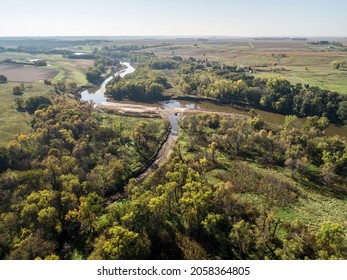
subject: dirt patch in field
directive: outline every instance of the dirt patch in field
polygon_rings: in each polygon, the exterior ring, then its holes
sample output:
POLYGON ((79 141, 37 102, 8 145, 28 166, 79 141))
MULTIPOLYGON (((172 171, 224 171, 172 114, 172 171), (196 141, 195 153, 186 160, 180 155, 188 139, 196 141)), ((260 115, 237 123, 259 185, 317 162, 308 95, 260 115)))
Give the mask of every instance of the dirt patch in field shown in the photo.
POLYGON ((94 61, 93 60, 85 59, 70 59, 67 61, 60 62, 63 64, 71 65, 71 66, 84 72, 87 72, 89 68, 89 67, 93 66, 94 61))
POLYGON ((17 82, 33 82, 46 79, 50 79, 54 77, 58 74, 58 71, 53 69, 42 68, 34 67, 27 67, 12 65, 0 65, 0 73, 1 75, 5 75, 8 79, 8 81, 17 82))

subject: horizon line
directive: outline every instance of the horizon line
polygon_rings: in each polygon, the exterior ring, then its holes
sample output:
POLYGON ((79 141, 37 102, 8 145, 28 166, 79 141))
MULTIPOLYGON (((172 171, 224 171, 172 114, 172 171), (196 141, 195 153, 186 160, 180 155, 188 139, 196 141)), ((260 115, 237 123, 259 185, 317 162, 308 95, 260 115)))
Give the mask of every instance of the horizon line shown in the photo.
POLYGON ((347 34, 345 35, 252 35, 195 35, 0 35, 0 38, 46 38, 69 37, 91 37, 89 38, 98 37, 110 38, 113 37, 129 37, 152 38, 159 38, 163 37, 172 38, 205 38, 203 37, 210 38, 347 38, 347 34))

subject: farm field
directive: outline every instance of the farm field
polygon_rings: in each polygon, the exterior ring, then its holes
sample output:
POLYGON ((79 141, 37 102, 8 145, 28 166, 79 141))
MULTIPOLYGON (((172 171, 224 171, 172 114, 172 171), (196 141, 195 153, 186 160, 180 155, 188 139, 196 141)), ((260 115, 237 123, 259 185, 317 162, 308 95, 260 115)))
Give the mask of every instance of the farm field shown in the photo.
POLYGON ((33 82, 48 79, 54 78, 58 73, 58 71, 53 69, 44 68, 32 67, 28 67, 13 65, 0 65, 0 73, 8 78, 8 81, 15 82, 33 82))

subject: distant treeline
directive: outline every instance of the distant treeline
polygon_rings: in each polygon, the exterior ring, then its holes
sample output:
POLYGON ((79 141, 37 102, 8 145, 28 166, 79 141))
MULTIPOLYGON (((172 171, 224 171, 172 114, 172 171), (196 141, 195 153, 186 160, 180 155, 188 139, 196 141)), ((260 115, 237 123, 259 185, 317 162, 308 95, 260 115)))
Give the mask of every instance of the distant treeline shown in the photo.
POLYGON ((306 41, 307 39, 308 38, 300 37, 293 37, 295 38, 287 37, 258 37, 254 38, 251 39, 255 40, 291 40, 302 41, 306 41))
POLYGON ((313 41, 307 42, 308 44, 315 45, 331 45, 339 47, 344 47, 344 44, 343 44, 339 42, 332 41, 332 42, 326 40, 323 40, 319 41, 313 41))
POLYGON ((42 59, 37 59, 37 60, 22 62, 24 61, 17 61, 10 59, 6 59, 1 61, 0 60, 0 64, 9 64, 22 65, 26 65, 43 66, 47 66, 47 64, 46 60, 42 59))
MULTIPOLYGON (((67 40, 51 39, 47 38, 43 39, 35 39, 31 38, 27 39, 23 38, 0 38, 0 46, 8 46, 5 51, 12 52, 16 52, 39 53, 48 52, 55 49, 62 48, 70 48, 83 45, 93 45, 104 42, 108 42, 105 40, 67 40)), ((5 47, 0 47, 1 52, 1 48, 5 49, 5 47)))

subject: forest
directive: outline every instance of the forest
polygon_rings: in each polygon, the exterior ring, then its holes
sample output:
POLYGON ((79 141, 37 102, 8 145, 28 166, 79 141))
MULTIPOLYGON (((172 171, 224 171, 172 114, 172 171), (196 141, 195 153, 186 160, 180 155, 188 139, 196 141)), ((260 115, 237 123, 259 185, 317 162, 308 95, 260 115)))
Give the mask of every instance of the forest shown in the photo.
POLYGON ((120 192, 129 179, 139 174, 157 152, 162 143, 166 138, 168 124, 160 119, 142 120, 95 113, 90 104, 73 104, 59 98, 52 106, 36 110, 32 122, 34 133, 27 135, 20 135, 0 151, 1 174, 0 181, 1 203, 0 258, 21 259, 66 257, 72 253, 71 249, 85 241, 84 234, 93 236, 95 229, 93 223, 97 221, 106 203, 105 199, 120 192))
POLYGON ((180 124, 181 135, 169 161, 147 180, 142 183, 133 178, 150 159, 165 138, 168 124, 159 119, 120 121, 122 117, 95 113, 88 104, 70 104, 61 100, 56 104, 36 111, 32 122, 35 132, 29 135, 20 135, 5 148, 1 148, 1 223, 0 257, 8 259, 202 259, 207 258, 242 259, 346 259, 345 225, 327 220, 319 225, 317 230, 301 221, 285 221, 278 218, 273 211, 279 207, 289 207, 305 195, 301 189, 305 182, 307 188, 320 188, 330 196, 344 199, 347 194, 346 178, 347 162, 346 142, 338 138, 326 137, 320 124, 323 120, 314 118, 309 119, 302 130, 296 126, 296 116, 288 116, 284 127, 269 126, 256 115, 248 117, 223 116, 216 114, 187 114, 180 124), (245 200, 246 194, 262 199, 256 203, 245 200), (283 169, 284 177, 269 171, 283 169), (256 165, 265 166, 268 170, 263 173, 256 165))

